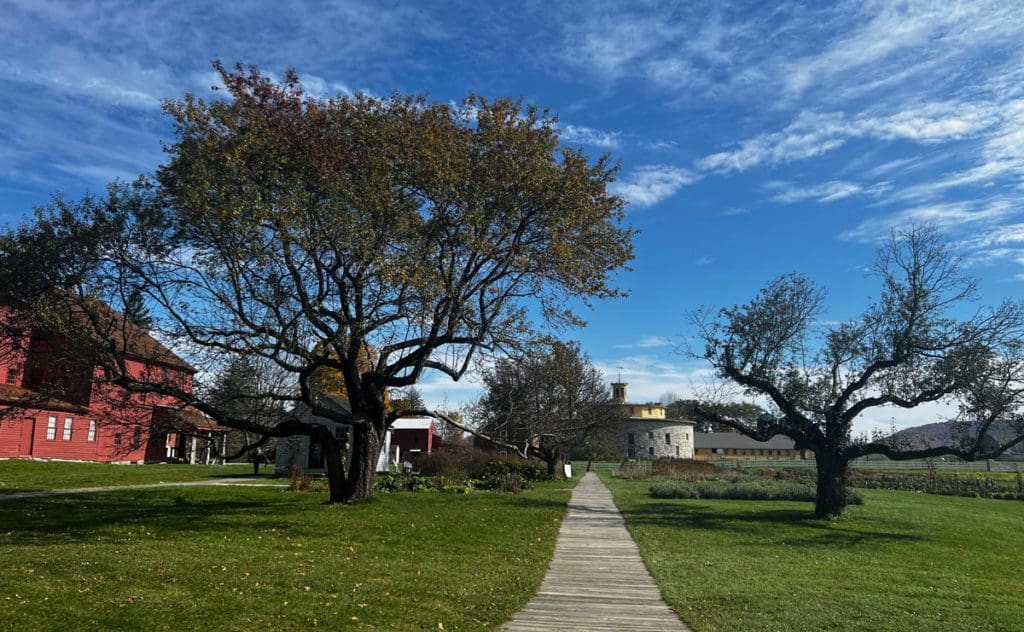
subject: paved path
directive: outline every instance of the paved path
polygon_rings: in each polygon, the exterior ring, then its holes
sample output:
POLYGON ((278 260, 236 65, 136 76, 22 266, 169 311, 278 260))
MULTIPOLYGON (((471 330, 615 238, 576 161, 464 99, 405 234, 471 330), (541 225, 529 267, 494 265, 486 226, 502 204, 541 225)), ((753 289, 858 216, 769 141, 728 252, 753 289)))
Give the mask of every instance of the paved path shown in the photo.
POLYGON ((149 489, 155 489, 171 487, 206 486, 236 486, 259 487, 286 487, 287 483, 266 483, 256 482, 264 479, 240 478, 224 478, 208 480, 196 481, 166 482, 146 484, 60 489, 5 493, 0 493, 0 501, 43 497, 69 495, 98 493, 115 491, 149 489))
POLYGON ((614 505, 610 491, 593 472, 588 472, 573 491, 566 517, 562 523, 551 565, 538 594, 503 630, 511 632, 555 630, 684 631, 688 629, 662 599, 660 592, 642 561, 635 543, 626 529, 623 517, 614 505))

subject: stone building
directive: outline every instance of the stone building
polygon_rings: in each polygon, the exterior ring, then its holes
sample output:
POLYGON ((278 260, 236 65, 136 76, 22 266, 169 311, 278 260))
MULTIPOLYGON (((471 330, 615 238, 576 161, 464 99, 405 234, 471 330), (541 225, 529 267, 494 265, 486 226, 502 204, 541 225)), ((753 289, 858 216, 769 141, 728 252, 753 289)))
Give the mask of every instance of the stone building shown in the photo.
POLYGON ((623 458, 649 460, 664 458, 694 459, 694 437, 696 425, 695 421, 667 418, 665 406, 658 403, 628 403, 626 394, 627 384, 623 382, 616 382, 612 384, 613 394, 613 405, 621 418, 615 422, 613 432, 614 440, 623 458))

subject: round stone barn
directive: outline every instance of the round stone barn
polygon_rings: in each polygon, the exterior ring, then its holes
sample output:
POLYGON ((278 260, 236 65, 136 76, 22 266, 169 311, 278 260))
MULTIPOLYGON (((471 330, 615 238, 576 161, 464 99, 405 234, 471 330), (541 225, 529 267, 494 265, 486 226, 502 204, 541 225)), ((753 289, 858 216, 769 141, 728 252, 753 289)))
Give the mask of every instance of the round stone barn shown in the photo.
POLYGON ((658 403, 633 403, 627 401, 626 393, 627 383, 615 381, 612 385, 613 395, 613 404, 621 418, 615 422, 615 441, 623 458, 631 459, 652 460, 661 458, 694 459, 694 436, 696 422, 688 420, 667 418, 665 406, 658 403))

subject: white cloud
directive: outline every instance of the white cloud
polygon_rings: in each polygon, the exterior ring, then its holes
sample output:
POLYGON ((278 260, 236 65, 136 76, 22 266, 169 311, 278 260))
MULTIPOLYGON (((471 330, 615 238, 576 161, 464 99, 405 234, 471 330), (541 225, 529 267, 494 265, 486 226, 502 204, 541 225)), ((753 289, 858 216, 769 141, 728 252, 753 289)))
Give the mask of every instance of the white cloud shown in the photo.
POLYGON ((670 346, 674 343, 670 338, 662 336, 646 335, 634 342, 627 344, 618 344, 614 346, 617 348, 654 348, 670 346))
POLYGON ((777 106, 802 101, 845 101, 873 94, 885 98, 902 89, 919 94, 935 94, 982 74, 998 77, 995 66, 1013 56, 1024 33, 1019 3, 996 0, 936 2, 868 3, 841 2, 811 6, 793 3, 685 5, 631 4, 595 0, 582 6, 557 8, 556 22, 561 28, 561 57, 564 64, 606 84, 636 77, 680 99, 703 97, 730 100, 758 97, 777 106))
POLYGON ((714 259, 709 256, 704 255, 698 258, 693 261, 693 265, 700 266, 705 266, 713 263, 714 259))
POLYGON ((615 193, 624 197, 633 205, 641 207, 648 207, 658 203, 672 196, 683 187, 699 179, 689 170, 669 165, 645 165, 637 168, 620 181, 613 184, 612 189, 615 193))
POLYGON ((814 199, 822 203, 840 200, 860 193, 864 191, 863 187, 857 183, 845 181, 831 181, 816 185, 801 187, 788 182, 772 181, 765 185, 768 189, 778 191, 771 199, 780 203, 787 204, 814 199))
POLYGON ((1019 207, 1011 201, 1003 199, 995 199, 984 202, 954 202, 913 207, 889 214, 864 220, 859 225, 840 234, 840 239, 870 243, 876 243, 886 239, 894 228, 906 226, 912 223, 924 223, 934 225, 941 229, 954 230, 972 229, 978 226, 990 226, 1012 216, 1019 211, 1019 207))
POLYGON ((942 102, 915 105, 889 114, 865 114, 849 117, 840 112, 823 113, 805 110, 780 131, 763 133, 741 141, 735 149, 714 153, 697 161, 699 170, 726 173, 732 171, 744 171, 758 166, 783 164, 819 156, 839 148, 851 140, 863 138, 886 141, 904 140, 924 144, 964 139, 996 126, 1005 115, 1001 108, 993 104, 977 104, 953 102, 942 102))
POLYGON ((615 131, 605 131, 583 126, 573 125, 564 125, 561 130, 561 140, 566 143, 588 145, 605 149, 613 149, 619 147, 622 142, 622 133, 615 131))
POLYGON ((211 57, 230 63, 240 59, 280 73, 295 64, 312 92, 328 94, 350 90, 344 82, 326 78, 325 71, 363 78, 388 74, 414 41, 447 39, 448 34, 428 12, 416 6, 387 6, 355 0, 310 8, 285 2, 271 10, 259 3, 221 5, 189 0, 158 0, 119 8, 96 2, 55 3, 30 0, 10 0, 0 23, 0 40, 5 42, 4 60, 0 63, 0 79, 41 86, 70 95, 86 96, 110 104, 139 108, 158 108, 161 99, 178 97, 188 90, 205 90, 203 74, 211 57), (294 38, 287 33, 302 33, 294 38))
MULTIPOLYGON (((872 15, 858 28, 854 28, 841 35, 822 51, 782 65, 786 91, 800 94, 815 84, 842 74, 877 65, 908 49, 920 49, 930 41, 941 36, 950 37, 948 31, 964 24, 974 25, 984 16, 976 13, 982 9, 967 10, 961 5, 945 3, 928 6, 921 3, 880 3, 876 14, 872 15)), ((850 21, 856 22, 858 16, 853 14, 850 21)), ((871 9, 865 7, 865 13, 871 9)))

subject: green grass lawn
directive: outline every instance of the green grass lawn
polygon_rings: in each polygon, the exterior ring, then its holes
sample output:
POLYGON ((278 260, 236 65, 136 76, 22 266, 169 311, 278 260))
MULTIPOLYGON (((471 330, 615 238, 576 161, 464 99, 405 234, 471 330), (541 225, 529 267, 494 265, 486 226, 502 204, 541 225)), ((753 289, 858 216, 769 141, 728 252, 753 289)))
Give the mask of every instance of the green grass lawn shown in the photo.
POLYGON ((602 479, 609 485, 647 564, 669 603, 696 632, 774 630, 1024 630, 1024 576, 1018 568, 1024 546, 1024 502, 952 497, 862 489, 866 505, 851 508, 847 517, 831 522, 812 519, 810 503, 719 500, 653 500, 648 495, 649 481, 621 481, 602 473, 602 479))
MULTIPOLYGON (((16 492, 84 487, 113 486, 201 480, 222 477, 232 477, 252 475, 252 466, 245 463, 222 465, 157 464, 131 465, 51 461, 47 462, 23 460, 0 460, 0 494, 16 492)), ((273 465, 263 465, 260 469, 261 474, 273 474, 273 465)))
POLYGON ((479 492, 471 494, 405 493, 384 494, 356 506, 326 506, 324 494, 298 494, 274 488, 188 488, 130 491, 0 502, 0 628, 13 630, 146 629, 288 630, 292 629, 457 630, 493 629, 517 612, 537 591, 548 564, 572 483, 547 482, 519 495, 479 492))

